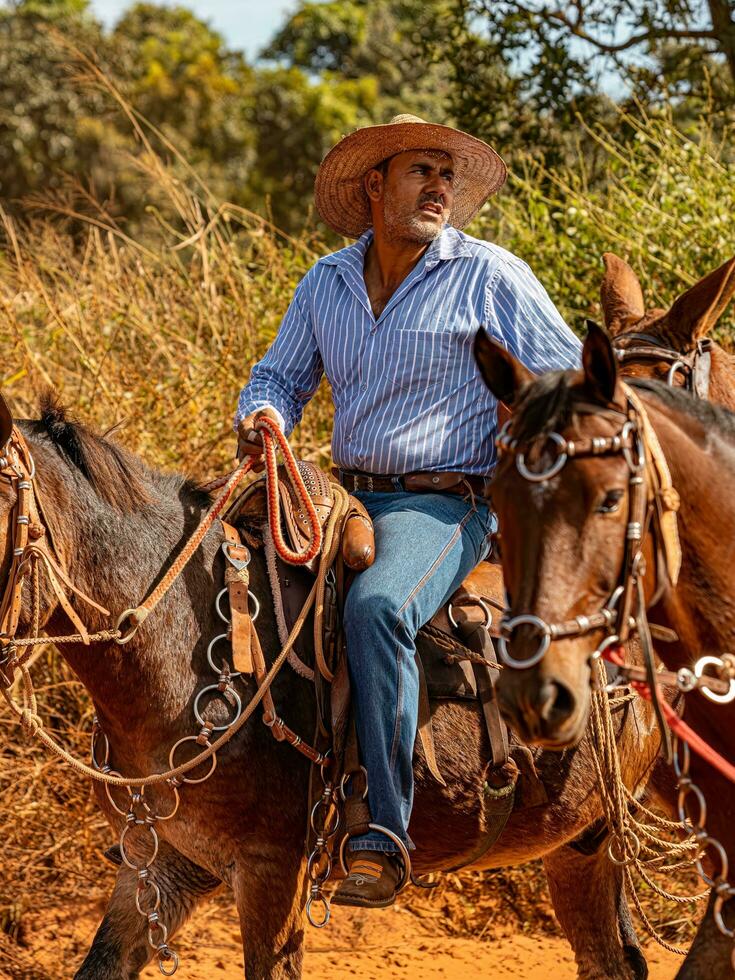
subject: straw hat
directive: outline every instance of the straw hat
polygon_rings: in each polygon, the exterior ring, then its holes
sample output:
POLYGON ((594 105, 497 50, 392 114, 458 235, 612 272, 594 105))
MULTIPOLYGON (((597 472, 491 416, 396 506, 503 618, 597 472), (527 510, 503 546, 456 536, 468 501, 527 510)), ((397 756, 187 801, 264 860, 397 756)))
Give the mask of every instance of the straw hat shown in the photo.
POLYGON ((369 201, 363 186, 363 179, 368 170, 396 154, 409 150, 439 150, 451 155, 455 166, 454 199, 450 219, 452 225, 461 229, 469 223, 489 196, 500 188, 506 178, 506 167, 500 156, 486 143, 468 134, 450 127, 429 123, 408 113, 394 117, 388 124, 362 128, 345 137, 330 150, 322 161, 316 177, 315 194, 316 207, 323 220, 340 235, 357 239, 372 223, 369 201))

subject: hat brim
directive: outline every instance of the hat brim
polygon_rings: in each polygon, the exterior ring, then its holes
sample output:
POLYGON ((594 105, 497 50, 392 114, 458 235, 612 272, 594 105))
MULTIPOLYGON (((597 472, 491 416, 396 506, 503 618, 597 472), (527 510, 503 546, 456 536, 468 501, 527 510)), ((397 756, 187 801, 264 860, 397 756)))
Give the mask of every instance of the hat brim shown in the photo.
POLYGON ((345 137, 328 152, 318 170, 315 186, 315 204, 323 220, 337 233, 347 238, 358 238, 372 223, 369 202, 363 186, 364 174, 384 160, 399 153, 411 150, 439 150, 451 155, 455 168, 454 199, 449 222, 459 229, 466 227, 478 212, 486 200, 502 186, 508 174, 504 161, 489 145, 467 133, 445 126, 422 122, 407 122, 365 127, 345 137))

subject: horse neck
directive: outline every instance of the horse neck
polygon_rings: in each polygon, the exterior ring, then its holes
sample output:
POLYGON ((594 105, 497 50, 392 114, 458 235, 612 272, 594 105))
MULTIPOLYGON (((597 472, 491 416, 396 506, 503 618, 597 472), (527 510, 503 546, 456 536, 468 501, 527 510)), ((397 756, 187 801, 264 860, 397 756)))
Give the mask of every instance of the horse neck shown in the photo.
MULTIPOLYGON (((189 500, 175 483, 150 483, 151 504, 124 513, 101 498, 84 477, 46 446, 34 449, 43 504, 52 535, 66 558, 67 571, 73 583, 112 613, 109 618, 73 597, 73 605, 91 632, 112 626, 123 609, 138 605, 168 566, 201 519, 201 506, 189 500)), ((198 637, 214 635, 210 598, 213 590, 212 567, 218 542, 210 535, 148 621, 129 644, 65 644, 58 649, 91 694, 106 731, 133 729, 143 734, 154 715, 156 728, 168 718, 178 717, 196 685, 193 651, 198 637)), ((68 634, 73 628, 58 606, 44 628, 49 636, 68 634)))

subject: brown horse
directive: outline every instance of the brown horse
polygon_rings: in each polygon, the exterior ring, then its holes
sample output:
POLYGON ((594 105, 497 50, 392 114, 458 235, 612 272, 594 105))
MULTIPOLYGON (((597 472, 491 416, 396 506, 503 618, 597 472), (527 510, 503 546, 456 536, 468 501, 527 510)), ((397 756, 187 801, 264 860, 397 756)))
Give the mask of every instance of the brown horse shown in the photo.
MULTIPOLYGON (((307 763, 284 743, 276 743, 264 725, 253 719, 218 756, 218 767, 208 782, 182 787, 182 805, 174 818, 158 825, 161 847, 151 871, 161 893, 161 917, 171 937, 202 899, 224 884, 232 889, 241 921, 247 977, 256 978, 297 977, 301 975, 305 887, 304 833, 307 809, 307 763)), ((74 584, 116 613, 144 594, 188 538, 211 501, 182 479, 155 473, 119 447, 66 420, 61 410, 47 405, 40 421, 19 423, 36 462, 36 483, 53 544, 65 556, 74 584)), ((110 765, 130 777, 166 770, 170 746, 192 731, 194 699, 207 681, 207 645, 219 629, 214 600, 222 584, 221 531, 213 529, 173 587, 127 646, 69 644, 59 648, 91 695, 102 727, 110 741, 110 765)), ((494 849, 474 866, 491 869, 543 857, 556 912, 574 949, 582 977, 645 977, 646 968, 627 915, 620 874, 602 851, 574 846, 575 840, 602 817, 590 744, 585 741, 566 755, 542 752, 534 761, 548 793, 548 803, 515 811, 494 849)), ((489 748, 477 711, 468 703, 438 703, 434 710, 435 741, 446 787, 432 779, 420 754, 416 766, 416 801, 411 833, 417 844, 417 872, 445 869, 468 859, 478 841, 477 818, 489 748)), ((146 940, 146 920, 135 911, 135 871, 121 866, 107 911, 77 978, 119 980, 135 977, 153 954, 146 940)), ((626 784, 638 793, 648 777, 658 746, 648 708, 638 705, 614 713, 626 784)), ((314 730, 314 694, 305 680, 285 668, 272 687, 275 701, 291 727, 306 735, 314 730)), ((280 647, 264 561, 258 551, 253 555, 251 582, 263 608, 257 625, 269 663, 280 647)), ((6 570, 13 548, 7 531, 16 494, 13 483, 0 479, 0 552, 6 570)), ((68 634, 70 627, 53 591, 44 583, 41 595, 42 621, 48 634, 68 634)), ((124 822, 96 783, 97 800, 116 831, 124 822)), ((80 608, 92 631, 109 624, 102 614, 80 608)), ((31 596, 24 592, 20 630, 29 629, 31 596)), ((254 692, 253 682, 241 677, 236 683, 244 704, 254 692)), ((158 791, 154 797, 166 811, 171 802, 158 791)))
MULTIPOLYGON (((592 329, 584 346, 582 371, 551 374, 535 380, 509 353, 485 337, 478 338, 476 354, 483 376, 493 392, 514 408, 513 421, 491 489, 503 542, 503 568, 511 617, 533 617, 519 623, 506 642, 512 659, 527 668, 504 671, 498 691, 505 713, 522 739, 558 748, 575 744, 585 731, 590 701, 591 659, 606 631, 597 617, 624 578, 631 531, 635 447, 624 452, 627 403, 610 340, 597 328, 592 329)), ((677 640, 656 647, 667 666, 676 671, 702 656, 732 651, 735 644, 735 564, 732 559, 735 536, 735 415, 656 381, 639 381, 635 388, 657 436, 680 498, 679 529, 683 559, 677 585, 667 580, 655 558, 662 542, 650 523, 641 546, 645 561, 641 573, 650 622, 674 631, 677 640)), ((735 786, 694 754, 690 774, 708 802, 706 830, 735 857, 735 786)), ((735 752, 735 705, 714 705, 697 691, 686 695, 686 722, 723 756, 732 759, 735 752)), ((690 978, 733 977, 732 945, 707 914, 679 976, 690 978)), ((735 868, 727 880, 735 883, 735 868)))

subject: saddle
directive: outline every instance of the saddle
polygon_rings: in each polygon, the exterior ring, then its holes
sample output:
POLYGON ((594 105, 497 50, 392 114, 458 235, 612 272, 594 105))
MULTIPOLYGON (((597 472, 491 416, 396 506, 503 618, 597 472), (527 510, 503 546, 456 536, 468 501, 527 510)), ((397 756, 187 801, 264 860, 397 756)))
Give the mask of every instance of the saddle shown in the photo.
MULTIPOLYGON (((497 793, 496 818, 487 829, 484 851, 497 839, 515 805, 531 806, 546 801, 546 794, 538 778, 529 749, 512 741, 498 709, 495 687, 500 671, 491 636, 491 625, 498 610, 502 611, 502 574, 498 565, 482 561, 417 636, 417 662, 420 680, 418 745, 428 771, 439 784, 446 785, 437 762, 431 719, 433 702, 455 700, 478 703, 490 746, 486 779, 497 793), (519 774, 525 776, 522 794, 515 794, 519 774)), ((313 623, 307 623, 289 657, 292 668, 315 683, 320 731, 328 740, 346 778, 359 772, 359 753, 351 720, 349 685, 340 616, 351 579, 375 560, 373 525, 364 506, 351 496, 341 535, 340 553, 326 580, 321 647, 332 676, 330 685, 315 667, 313 623)), ((237 529, 250 546, 264 548, 281 643, 285 642, 312 587, 319 557, 301 566, 285 562, 276 551, 268 528, 268 501, 264 476, 259 478, 230 505, 223 519, 237 529)), ((279 467, 278 494, 281 506, 281 532, 293 551, 304 554, 310 542, 310 523, 283 469, 279 467)), ((331 482, 323 471, 302 460, 297 464, 322 528, 326 525, 332 506, 331 482)), ((360 833, 370 820, 365 804, 347 808, 347 833, 360 833)))

